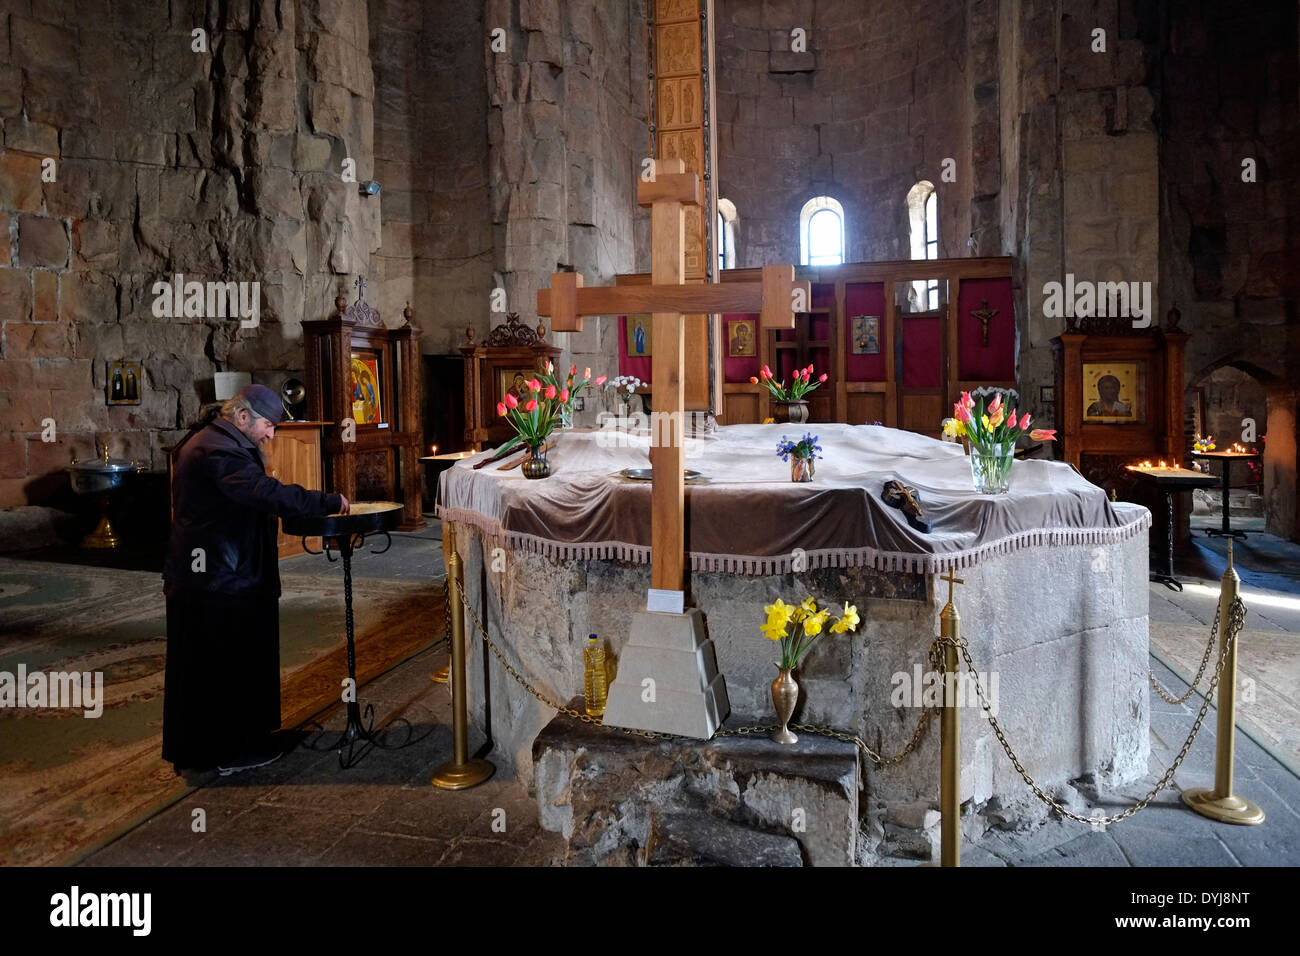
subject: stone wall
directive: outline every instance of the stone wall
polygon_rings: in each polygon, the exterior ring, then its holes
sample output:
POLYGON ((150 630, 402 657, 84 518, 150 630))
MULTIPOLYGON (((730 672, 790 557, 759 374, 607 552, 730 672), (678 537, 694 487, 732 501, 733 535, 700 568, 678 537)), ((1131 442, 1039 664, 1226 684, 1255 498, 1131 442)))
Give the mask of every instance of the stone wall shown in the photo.
MULTIPOLYGON (((977 178, 972 160, 972 122, 979 142, 979 194, 996 194, 996 174, 986 174, 997 90, 987 85, 996 59, 988 54, 989 30, 983 19, 977 32, 967 32, 967 0, 815 3, 811 0, 717 0, 715 15, 719 196, 735 202, 737 267, 800 261, 799 215, 804 203, 817 195, 829 195, 844 205, 848 261, 910 258, 906 196, 913 184, 926 179, 937 186, 941 257, 965 255, 977 178), (791 30, 805 29, 808 57, 791 57, 791 30), (941 180, 943 159, 955 159, 956 183, 941 180), (975 51, 977 69, 967 69, 968 49, 975 51), (972 76, 982 85, 977 106, 972 76)), ((990 4, 972 1, 971 5, 983 14, 990 4)))
POLYGON ((382 245, 374 257, 378 303, 384 315, 397 316, 409 300, 415 311, 414 323, 422 329, 421 348, 425 353, 454 354, 463 342, 465 325, 485 328, 494 263, 489 200, 486 75, 483 61, 488 41, 481 3, 429 4, 419 0, 370 0, 370 45, 376 89, 374 178, 381 182, 382 245))
POLYGON ((341 178, 344 158, 353 158, 362 179, 373 164, 372 84, 365 5, 319 0, 274 3, 141 0, 128 4, 17 0, 0 17, 0 114, 4 135, 0 170, 0 506, 23 504, 67 491, 59 472, 75 454, 92 455, 95 438, 107 439, 111 452, 166 470, 165 450, 211 394, 214 370, 245 370, 272 387, 302 364, 300 321, 326 315, 339 282, 369 271, 369 255, 379 245, 378 206, 341 178), (155 317, 153 284, 179 273, 189 281, 260 282, 260 322, 242 329, 238 318, 155 317), (142 363, 141 405, 105 406, 105 363, 121 359, 142 363), (56 442, 41 441, 42 421, 53 418, 56 442), (193 30, 205 30, 206 50, 195 51, 193 30))
MULTIPOLYGON (((581 0, 487 0, 484 16, 484 28, 504 30, 506 50, 488 53, 488 133, 495 268, 507 293, 507 310, 519 312, 525 324, 536 325, 536 293, 563 264, 581 272, 587 285, 611 283, 615 274, 649 269, 649 244, 634 242, 648 217, 636 207, 635 188, 641 159, 648 151, 646 42, 642 3, 581 0)), ((564 350, 559 363, 593 367, 593 373, 617 374, 617 325, 612 319, 587 319, 582 333, 556 333, 553 342, 564 350)), ((505 316, 491 315, 491 324, 499 324, 505 316)), ((489 327, 486 315, 479 330, 489 327)))

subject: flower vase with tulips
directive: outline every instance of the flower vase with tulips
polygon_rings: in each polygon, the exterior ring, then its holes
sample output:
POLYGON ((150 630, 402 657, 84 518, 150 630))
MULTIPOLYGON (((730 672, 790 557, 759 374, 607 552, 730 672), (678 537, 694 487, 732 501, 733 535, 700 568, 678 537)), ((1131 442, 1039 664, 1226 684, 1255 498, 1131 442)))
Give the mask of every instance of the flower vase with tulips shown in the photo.
POLYGON ((581 390, 601 386, 607 378, 603 374, 592 381, 590 368, 585 369, 581 379, 577 379, 577 367, 573 364, 566 379, 561 382, 555 374, 553 362, 548 360, 546 372, 537 372, 532 379, 525 383, 526 394, 523 399, 508 391, 497 405, 498 416, 505 418, 517 433, 500 447, 499 451, 506 451, 521 443, 534 450, 544 445, 548 436, 562 418, 571 413, 573 399, 581 390))
POLYGON ((798 370, 794 373, 791 383, 787 388, 784 379, 776 381, 768 365, 764 365, 758 377, 750 377, 750 384, 762 384, 771 394, 775 401, 785 403, 803 401, 804 396, 817 388, 828 380, 828 374, 824 373, 812 380, 814 368, 811 364, 805 368, 798 370))
POLYGON ((969 445, 972 471, 977 490, 983 493, 1003 493, 1007 490, 1016 442, 1026 431, 1034 441, 1055 441, 1055 429, 1028 429, 1033 416, 1013 409, 1008 414, 999 393, 986 407, 984 397, 976 401, 969 392, 963 392, 954 407, 954 417, 943 422, 944 436, 964 439, 969 445))

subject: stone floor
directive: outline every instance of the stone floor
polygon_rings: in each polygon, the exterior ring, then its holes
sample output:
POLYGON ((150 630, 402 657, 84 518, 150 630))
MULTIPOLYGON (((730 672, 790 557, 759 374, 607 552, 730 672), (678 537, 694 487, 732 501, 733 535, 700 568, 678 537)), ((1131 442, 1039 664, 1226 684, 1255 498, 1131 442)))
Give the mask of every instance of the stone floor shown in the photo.
MULTIPOLYGON (((269 768, 213 780, 84 861, 82 865, 555 865, 564 862, 565 841, 539 827, 535 803, 519 781, 499 776, 472 790, 449 792, 429 786, 432 768, 451 757, 450 700, 446 686, 430 683, 429 674, 446 661, 445 649, 435 647, 363 687, 362 704, 373 703, 380 721, 403 715, 414 725, 416 742, 403 750, 369 752, 357 766, 342 771, 335 754, 300 748, 269 768), (206 817, 206 829, 198 830, 197 817, 206 817)), ((1177 789, 1213 784, 1215 712, 1211 707, 1200 735, 1175 777, 1176 786, 1157 797, 1146 811, 1102 829, 1059 819, 1022 831, 990 831, 965 841, 962 862, 969 866, 1300 865, 1300 779, 1242 732, 1237 735, 1236 792, 1257 802, 1268 815, 1262 827, 1238 827, 1215 823, 1182 808, 1177 789)), ((1261 534, 1235 546, 1247 604, 1270 626, 1295 635, 1300 655, 1300 546, 1261 534)), ((1209 623, 1226 545, 1220 540, 1198 538, 1177 569, 1190 586, 1181 593, 1152 585, 1151 618, 1209 623)), ((1076 807, 1085 817, 1096 806, 1111 814, 1142 797, 1176 755, 1202 701, 1195 695, 1180 707, 1153 699, 1151 775, 1119 792, 1094 794, 1081 785, 1076 807)), ((396 535, 391 552, 356 559, 358 578, 441 574, 437 523, 417 535, 396 535)), ((313 572, 325 558, 306 556, 286 561, 286 573, 313 572)), ((1186 685, 1154 658, 1153 670, 1163 685, 1179 694, 1186 685)), ((344 722, 341 704, 326 715, 325 724, 336 731, 344 722)), ((914 860, 886 859, 883 865, 916 865, 914 860)))

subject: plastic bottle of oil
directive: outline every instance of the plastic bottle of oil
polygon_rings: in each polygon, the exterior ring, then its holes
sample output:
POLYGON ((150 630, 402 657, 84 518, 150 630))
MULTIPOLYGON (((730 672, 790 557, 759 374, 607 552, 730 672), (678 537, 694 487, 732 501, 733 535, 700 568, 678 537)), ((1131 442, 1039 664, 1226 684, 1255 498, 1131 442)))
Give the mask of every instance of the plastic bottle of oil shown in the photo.
POLYGON ((606 706, 607 684, 606 656, 603 646, 599 643, 595 634, 591 634, 584 649, 585 709, 589 716, 602 717, 606 706))

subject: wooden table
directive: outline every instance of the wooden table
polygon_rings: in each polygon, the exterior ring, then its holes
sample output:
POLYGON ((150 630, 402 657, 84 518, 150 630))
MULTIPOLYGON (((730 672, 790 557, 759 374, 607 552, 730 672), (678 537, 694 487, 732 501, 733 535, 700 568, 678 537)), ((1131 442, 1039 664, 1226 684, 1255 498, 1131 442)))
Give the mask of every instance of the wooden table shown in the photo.
POLYGON ((1248 538, 1247 532, 1233 531, 1230 526, 1230 474, 1232 462, 1238 460, 1259 460, 1263 457, 1260 453, 1223 451, 1208 451, 1204 452, 1192 452, 1192 458, 1203 460, 1216 460, 1222 462, 1222 530, 1208 529, 1207 536, 1227 536, 1237 538, 1248 538))
POLYGON ((1214 475, 1175 466, 1168 468, 1128 466, 1129 470, 1142 480, 1154 485, 1157 490, 1164 493, 1167 506, 1166 516, 1167 532, 1167 572, 1151 571, 1148 579, 1165 584, 1170 589, 1181 591, 1183 587, 1174 575, 1174 517, 1173 496, 1175 492, 1188 491, 1201 487, 1210 487, 1218 482, 1214 475))

